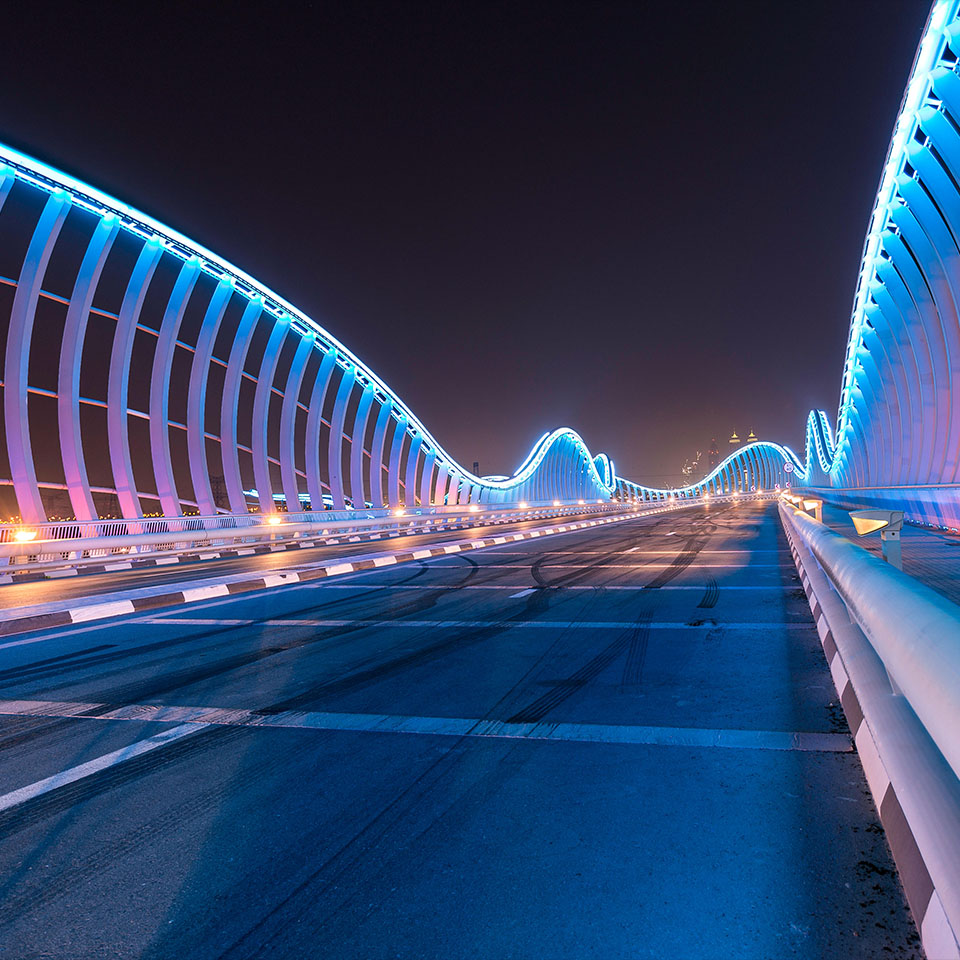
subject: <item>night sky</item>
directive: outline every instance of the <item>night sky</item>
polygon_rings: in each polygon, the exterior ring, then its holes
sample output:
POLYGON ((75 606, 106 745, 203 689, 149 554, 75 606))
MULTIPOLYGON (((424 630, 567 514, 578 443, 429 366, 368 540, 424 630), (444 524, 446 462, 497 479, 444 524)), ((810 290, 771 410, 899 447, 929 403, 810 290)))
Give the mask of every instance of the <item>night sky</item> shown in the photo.
POLYGON ((136 205, 237 264, 331 330, 399 393, 454 456, 486 473, 510 473, 541 433, 562 424, 579 430, 594 452, 607 451, 627 478, 654 483, 673 481, 684 459, 735 429, 802 448, 804 418, 812 405, 836 411, 848 322, 865 229, 896 112, 928 10, 927 0, 765 3, 381 3, 223 5, 9 6, 0 48, 0 138, 136 205))

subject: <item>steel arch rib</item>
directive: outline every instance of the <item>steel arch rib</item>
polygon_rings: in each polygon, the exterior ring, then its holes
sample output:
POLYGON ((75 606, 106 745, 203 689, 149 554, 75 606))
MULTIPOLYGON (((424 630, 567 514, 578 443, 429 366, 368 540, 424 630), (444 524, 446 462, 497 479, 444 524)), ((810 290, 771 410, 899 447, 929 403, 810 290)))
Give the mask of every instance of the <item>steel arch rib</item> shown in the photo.
POLYGON ((244 363, 258 321, 262 312, 262 301, 257 298, 250 300, 245 307, 228 358, 221 403, 221 451, 224 473, 224 481, 232 513, 247 513, 246 497, 243 491, 242 478, 237 441, 237 416, 244 363))
POLYGON ((252 415, 252 441, 254 477, 260 512, 270 512, 274 510, 273 488, 268 451, 269 409, 274 379, 282 345, 287 336, 288 326, 279 319, 272 328, 257 375, 252 415))
POLYGON ((354 419, 353 427, 351 431, 350 452, 350 487, 351 501, 354 509, 363 509, 365 505, 365 495, 363 479, 364 442, 369 414, 374 397, 374 388, 370 385, 366 385, 363 389, 354 419))
POLYGON ((342 510, 346 508, 345 489, 343 479, 343 451, 344 431, 347 409, 351 393, 356 382, 356 367, 351 365, 343 371, 335 398, 328 441, 328 470, 333 509, 342 510))
POLYGON ((370 454, 368 478, 372 507, 381 509, 384 505, 383 486, 383 462, 386 434, 392 410, 392 402, 386 397, 380 404, 375 423, 370 454))
POLYGON ((48 198, 34 231, 22 265, 12 308, 6 348, 4 374, 4 415, 12 482, 23 519, 29 522, 40 522, 46 518, 37 480, 28 415, 28 377, 30 348, 37 302, 45 269, 71 203, 69 196, 57 193, 48 198))
POLYGON ((416 480, 422 445, 422 438, 419 434, 411 438, 408 453, 404 488, 405 492, 404 505, 409 508, 415 507, 417 494, 416 487, 416 480))
POLYGON ((287 511, 298 511, 300 507, 300 493, 296 467, 296 422, 300 393, 307 364, 314 348, 314 339, 310 334, 301 338, 292 361, 285 386, 281 411, 280 440, 281 479, 287 511))
MULTIPOLYGON (((206 401, 211 363, 216 340, 224 314, 234 290, 232 282, 228 280, 221 280, 216 287, 205 312, 191 366, 187 403, 187 442, 191 479, 198 510, 201 514, 213 515, 218 512, 210 481, 206 449, 206 401)), ((220 429, 218 425, 216 436, 220 437, 220 429)))
POLYGON ((199 277, 199 266, 197 260, 188 260, 182 266, 165 309, 155 350, 151 377, 149 411, 149 430, 157 494, 164 515, 177 516, 182 512, 173 469, 169 429, 169 394, 174 356, 180 327, 188 300, 199 277))
POLYGON ((162 255, 162 245, 149 240, 141 249, 136 264, 128 282, 122 303, 111 352, 108 380, 108 397, 107 418, 109 451, 114 483, 121 513, 125 518, 141 517, 142 512, 135 480, 129 441, 128 408, 129 370, 138 321, 147 289, 162 255))
POLYGON ((305 470, 307 477, 308 492, 311 503, 311 509, 315 511, 323 509, 323 499, 320 461, 322 413, 327 391, 337 362, 337 351, 332 347, 326 351, 322 359, 312 388, 305 433, 305 470))
POLYGON ((390 448, 390 456, 388 472, 388 505, 395 509, 400 507, 402 501, 400 487, 400 471, 404 442, 407 431, 407 422, 402 415, 395 422, 390 448))
POLYGON ((58 418, 61 452, 65 479, 75 516, 79 520, 95 520, 97 516, 87 474, 82 442, 80 418, 80 377, 83 348, 89 313, 98 280, 119 228, 116 218, 109 216, 98 221, 86 250, 72 291, 65 321, 59 360, 58 381, 58 418))

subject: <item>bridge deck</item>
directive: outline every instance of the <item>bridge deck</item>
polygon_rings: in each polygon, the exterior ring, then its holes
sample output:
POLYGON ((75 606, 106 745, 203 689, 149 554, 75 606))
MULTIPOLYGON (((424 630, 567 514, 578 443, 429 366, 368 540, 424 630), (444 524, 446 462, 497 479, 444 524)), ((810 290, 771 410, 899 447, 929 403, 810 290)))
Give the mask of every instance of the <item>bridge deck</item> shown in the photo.
POLYGON ((28 956, 442 958, 837 957, 917 956, 916 937, 887 848, 772 504, 746 504, 666 515, 190 607, 160 615, 65 629, 33 644, 0 647, 0 731, 6 755, 0 812, 0 939, 28 956))

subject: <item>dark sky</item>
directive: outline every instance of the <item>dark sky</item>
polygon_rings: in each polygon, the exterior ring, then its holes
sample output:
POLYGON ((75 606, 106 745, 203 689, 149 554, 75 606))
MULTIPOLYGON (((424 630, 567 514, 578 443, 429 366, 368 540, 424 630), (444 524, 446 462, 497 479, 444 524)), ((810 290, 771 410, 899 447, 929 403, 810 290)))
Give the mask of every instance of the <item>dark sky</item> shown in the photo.
POLYGON ((622 475, 649 483, 673 478, 684 458, 737 428, 801 447, 806 413, 814 404, 835 413, 848 323, 863 238, 888 140, 929 5, 923 0, 791 2, 531 3, 173 5, 18 4, 5 11, 0 67, 0 138, 100 186, 210 247, 282 294, 340 338, 402 396, 452 454, 487 473, 512 471, 541 432, 564 424, 579 429, 594 452, 608 451, 622 475))

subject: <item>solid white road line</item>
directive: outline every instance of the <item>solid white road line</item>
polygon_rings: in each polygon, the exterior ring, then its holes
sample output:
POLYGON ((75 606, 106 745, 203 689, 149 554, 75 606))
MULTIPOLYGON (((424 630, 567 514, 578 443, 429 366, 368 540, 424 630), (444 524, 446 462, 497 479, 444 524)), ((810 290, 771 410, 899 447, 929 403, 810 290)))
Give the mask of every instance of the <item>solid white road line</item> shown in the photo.
POLYGON ((622 630, 641 626, 651 629, 711 630, 716 629, 776 629, 793 628, 812 629, 815 625, 808 620, 795 622, 769 621, 718 622, 706 617, 701 622, 675 621, 654 621, 639 623, 635 621, 585 621, 539 620, 508 621, 498 620, 444 620, 320 619, 283 618, 279 619, 195 618, 162 615, 136 619, 134 623, 150 625, 217 626, 304 626, 337 628, 349 626, 367 627, 410 628, 485 628, 498 626, 507 629, 589 629, 593 630, 614 629, 622 630))
MULTIPOLYGON (((328 582, 324 580, 304 582, 304 588, 367 590, 427 590, 432 591, 451 590, 516 590, 516 584, 477 584, 457 585, 435 584, 348 583, 328 582)), ((603 584, 595 585, 573 584, 552 588, 564 590, 644 591, 650 589, 661 591, 705 591, 705 585, 668 584, 657 588, 649 588, 644 585, 616 584, 603 584)), ((735 585, 717 584, 719 591, 785 591, 799 589, 799 583, 789 585, 776 584, 766 585, 735 585)))
POLYGON ((519 598, 525 597, 536 592, 536 588, 527 588, 517 593, 513 594, 509 597, 510 599, 519 598))
MULTIPOLYGON (((63 786, 72 783, 119 764, 125 761, 156 749, 176 740, 195 733, 204 728, 207 724, 190 723, 162 731, 145 739, 31 784, 0 796, 0 813, 63 786)), ((15 715, 52 716, 57 714, 38 714, 28 711, 17 711, 15 715)), ((68 713, 63 715, 72 716, 68 713)))
MULTIPOLYGON (((767 569, 795 569, 794 564, 785 562, 781 563, 713 563, 701 564, 695 562, 685 569, 696 571, 707 569, 719 569, 752 570, 760 568, 767 569)), ((674 565, 663 561, 645 564, 631 563, 607 563, 591 567, 595 570, 622 569, 637 571, 644 571, 668 568, 674 565)), ((495 563, 484 565, 491 570, 530 569, 531 564, 495 563)), ((583 563, 544 563, 542 569, 576 569, 585 567, 583 563)), ((443 568, 462 569, 462 565, 443 562, 444 558, 436 557, 434 566, 443 568)))
MULTIPOLYGON (((745 547, 726 549, 706 549, 698 551, 698 556, 721 554, 742 554, 748 556, 756 554, 776 553, 791 558, 789 548, 751 548, 745 547)), ((607 550, 580 550, 552 549, 548 551, 551 555, 591 556, 598 555, 608 555, 613 551, 607 550)), ((637 552, 642 555, 659 556, 676 556, 680 548, 656 550, 648 550, 638 546, 621 552, 625 554, 637 552)), ((497 551, 497 556, 530 556, 529 551, 512 550, 504 551, 497 551)))
MULTIPOLYGON (((233 708, 147 705, 127 705, 97 716, 86 716, 80 719, 104 721, 179 722, 190 728, 218 725, 389 733, 643 745, 835 752, 849 752, 853 749, 849 735, 832 733, 672 727, 578 723, 515 723, 486 719, 289 711, 273 714, 233 708)), ((0 715, 47 717, 75 716, 75 704, 32 701, 0 701, 0 715)), ((116 751, 91 764, 95 764, 126 751, 116 751)), ((166 731, 168 740, 175 734, 184 727, 166 731)), ((134 746, 149 743, 155 737, 134 746)))

